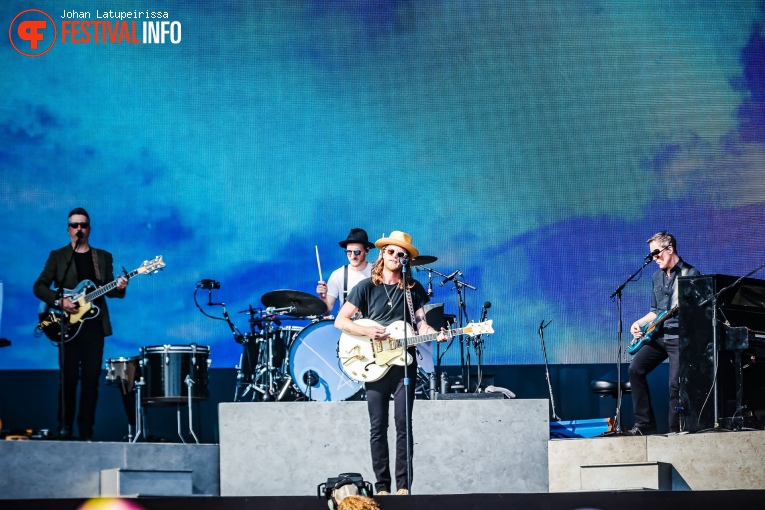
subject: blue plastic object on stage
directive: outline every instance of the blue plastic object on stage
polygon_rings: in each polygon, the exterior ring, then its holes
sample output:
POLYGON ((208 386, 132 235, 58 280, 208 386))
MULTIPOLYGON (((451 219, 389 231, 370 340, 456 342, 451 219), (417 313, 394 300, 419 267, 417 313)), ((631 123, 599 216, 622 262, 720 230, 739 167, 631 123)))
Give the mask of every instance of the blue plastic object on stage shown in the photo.
POLYGON ((550 421, 550 439, 581 438, 589 438, 599 436, 606 432, 610 431, 612 427, 613 418, 600 418, 596 419, 575 420, 565 421, 550 421))

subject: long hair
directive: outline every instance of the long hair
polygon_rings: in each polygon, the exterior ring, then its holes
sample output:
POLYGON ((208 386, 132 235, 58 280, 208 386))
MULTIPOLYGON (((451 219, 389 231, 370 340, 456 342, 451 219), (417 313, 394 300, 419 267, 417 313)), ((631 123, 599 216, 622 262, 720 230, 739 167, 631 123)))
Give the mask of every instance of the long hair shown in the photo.
MULTIPOLYGON (((371 279, 375 285, 379 285, 383 283, 383 274, 384 262, 382 249, 377 260, 373 266, 371 272, 371 279)), ((406 287, 411 289, 415 284, 415 280, 410 277, 407 278, 408 281, 406 287)), ((401 291, 405 289, 404 284, 404 280, 402 277, 398 283, 398 287, 401 291)))

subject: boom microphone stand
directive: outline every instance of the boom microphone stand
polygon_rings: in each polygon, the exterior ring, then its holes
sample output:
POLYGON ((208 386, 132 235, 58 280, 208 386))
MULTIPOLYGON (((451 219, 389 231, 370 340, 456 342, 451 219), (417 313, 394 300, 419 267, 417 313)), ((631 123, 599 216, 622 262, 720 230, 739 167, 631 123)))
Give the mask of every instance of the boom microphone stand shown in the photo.
POLYGON ((556 421, 560 421, 560 417, 556 414, 552 388, 550 378, 548 362, 544 337, 544 329, 552 322, 552 318, 546 325, 544 318, 540 324, 538 331, 542 348, 549 394, 550 394, 551 409, 552 413, 551 420, 556 421))
POLYGON ((623 330, 622 307, 622 291, 630 281, 633 281, 636 276, 643 271, 644 268, 652 262, 653 256, 647 257, 643 265, 636 271, 629 276, 610 296, 611 299, 617 297, 618 319, 617 348, 617 398, 615 418, 614 434, 622 434, 621 418, 622 395, 623 397, 621 378, 622 338, 623 330))

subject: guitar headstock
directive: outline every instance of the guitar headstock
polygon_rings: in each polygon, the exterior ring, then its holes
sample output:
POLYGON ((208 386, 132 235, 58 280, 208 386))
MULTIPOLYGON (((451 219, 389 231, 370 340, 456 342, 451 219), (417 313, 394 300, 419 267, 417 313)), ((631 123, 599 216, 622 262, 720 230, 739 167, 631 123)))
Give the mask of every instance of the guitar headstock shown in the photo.
POLYGON ((158 255, 153 259, 144 261, 141 265, 136 271, 140 274, 153 274, 163 269, 166 265, 162 259, 162 255, 158 255))
POLYGON ((493 320, 489 320, 479 323, 471 323, 466 326, 463 330, 464 334, 466 334, 470 336, 474 336, 482 334, 490 334, 494 333, 492 326, 493 320))

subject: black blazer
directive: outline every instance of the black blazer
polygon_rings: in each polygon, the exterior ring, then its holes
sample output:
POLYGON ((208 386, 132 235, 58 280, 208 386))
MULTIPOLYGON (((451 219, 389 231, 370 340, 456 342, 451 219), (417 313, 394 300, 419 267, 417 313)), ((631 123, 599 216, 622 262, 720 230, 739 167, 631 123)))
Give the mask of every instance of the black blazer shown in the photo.
MULTIPOLYGON (((36 297, 52 307, 56 298, 56 292, 52 289, 51 285, 59 286, 68 262, 72 256, 74 250, 70 244, 62 248, 51 251, 44 268, 33 287, 33 291, 36 297)), ((95 282, 99 287, 114 281, 113 268, 113 258, 110 252, 90 247, 96 251, 102 281, 95 282)), ((112 332, 108 308, 104 299, 98 306, 105 336, 110 336, 112 332)), ((63 282, 64 289, 74 289, 80 282, 76 270, 76 266, 73 262, 63 282)), ((123 298, 126 292, 115 288, 105 295, 111 298, 123 298)))

